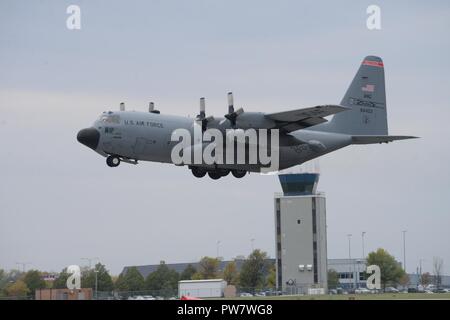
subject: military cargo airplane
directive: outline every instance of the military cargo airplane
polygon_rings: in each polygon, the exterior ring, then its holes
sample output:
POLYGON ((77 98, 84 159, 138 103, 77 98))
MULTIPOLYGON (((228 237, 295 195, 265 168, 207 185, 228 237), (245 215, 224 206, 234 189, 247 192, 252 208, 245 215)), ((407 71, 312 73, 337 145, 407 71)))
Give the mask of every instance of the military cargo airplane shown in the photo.
MULTIPOLYGON (((206 116, 204 98, 200 98, 200 113, 194 118, 163 114, 154 109, 154 104, 150 103, 148 112, 126 111, 124 103, 120 103, 120 111, 104 111, 90 128, 83 129, 78 132, 77 140, 106 158, 107 166, 116 167, 122 162, 136 164, 140 160, 167 163, 174 163, 170 153, 177 142, 172 140, 172 133, 181 128, 192 132, 197 125, 203 131, 213 128, 218 129, 225 134, 225 130, 239 130, 256 129, 279 130, 277 149, 279 171, 305 162, 350 145, 384 143, 417 137, 388 135, 384 71, 384 65, 382 59, 376 56, 367 56, 363 60, 340 105, 321 105, 288 111, 270 113, 254 112, 247 112, 240 108, 235 111, 232 93, 228 93, 228 113, 222 117, 206 116), (324 118, 333 115, 330 121, 324 118)), ((235 178, 242 178, 249 172, 260 172, 264 166, 261 164, 239 163, 188 164, 188 166, 195 177, 203 177, 207 174, 213 179, 218 179, 231 173, 235 178)))

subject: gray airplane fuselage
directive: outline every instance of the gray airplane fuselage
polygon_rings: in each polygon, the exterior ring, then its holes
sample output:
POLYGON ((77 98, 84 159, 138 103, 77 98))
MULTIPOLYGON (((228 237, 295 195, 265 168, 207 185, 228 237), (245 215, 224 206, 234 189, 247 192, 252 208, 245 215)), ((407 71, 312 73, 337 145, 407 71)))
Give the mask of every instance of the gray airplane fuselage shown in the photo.
MULTIPOLYGON (((171 150, 178 141, 171 141, 172 131, 183 128, 193 133, 196 119, 171 115, 166 115, 148 112, 126 111, 110 111, 102 114, 90 130, 98 131, 98 142, 93 144, 93 150, 104 156, 111 155, 117 155, 126 159, 168 163, 172 163, 171 150)), ((280 170, 302 163, 351 144, 351 135, 322 132, 304 129, 289 133, 289 135, 280 134, 279 151, 279 166, 280 170)), ((242 170, 255 172, 260 171, 261 165, 245 164, 216 164, 217 168, 242 170)), ((219 118, 214 121, 219 123, 224 118, 219 118)), ((205 167, 211 166, 201 165, 205 167)))

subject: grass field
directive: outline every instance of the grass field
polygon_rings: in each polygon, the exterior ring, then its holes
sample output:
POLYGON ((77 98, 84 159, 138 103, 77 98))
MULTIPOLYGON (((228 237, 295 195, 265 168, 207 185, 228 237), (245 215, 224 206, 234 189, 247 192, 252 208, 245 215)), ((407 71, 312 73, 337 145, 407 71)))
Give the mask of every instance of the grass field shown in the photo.
POLYGON ((409 300, 414 299, 418 300, 431 299, 440 299, 450 300, 450 293, 439 293, 435 294, 419 293, 385 293, 383 294, 364 294, 332 295, 304 295, 282 296, 254 297, 238 297, 232 299, 243 300, 409 300))

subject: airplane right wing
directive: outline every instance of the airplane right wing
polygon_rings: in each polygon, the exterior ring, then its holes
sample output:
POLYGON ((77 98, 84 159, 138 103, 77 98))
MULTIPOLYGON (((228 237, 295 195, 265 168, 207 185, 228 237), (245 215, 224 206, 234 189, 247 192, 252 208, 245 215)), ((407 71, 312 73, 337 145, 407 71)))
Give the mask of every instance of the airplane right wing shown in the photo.
POLYGON ((338 113, 344 111, 351 109, 345 106, 335 105, 320 105, 313 107, 298 109, 289 111, 266 114, 265 113, 265 117, 272 120, 276 122, 276 127, 285 131, 286 132, 290 132, 309 127, 328 121, 324 117, 338 113))

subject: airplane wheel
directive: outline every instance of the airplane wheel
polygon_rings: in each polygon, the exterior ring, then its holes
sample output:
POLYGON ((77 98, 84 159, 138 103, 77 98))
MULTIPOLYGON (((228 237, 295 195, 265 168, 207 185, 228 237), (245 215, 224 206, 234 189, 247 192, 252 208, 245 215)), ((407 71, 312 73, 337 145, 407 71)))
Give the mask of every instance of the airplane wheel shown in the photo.
POLYGON ((223 177, 227 176, 230 172, 231 171, 226 169, 222 169, 218 171, 220 172, 220 173, 222 177, 223 177))
POLYGON ((233 170, 231 171, 233 176, 237 178, 242 178, 248 173, 244 170, 233 170))
POLYGON ((222 177, 221 173, 217 171, 209 171, 208 174, 211 179, 216 180, 222 177))
POLYGON ((107 157, 106 162, 109 167, 117 167, 120 163, 121 162, 119 157, 110 155, 110 156, 107 157))
POLYGON ((193 175, 198 178, 201 178, 205 176, 207 172, 205 169, 197 167, 193 167, 191 170, 193 175))

